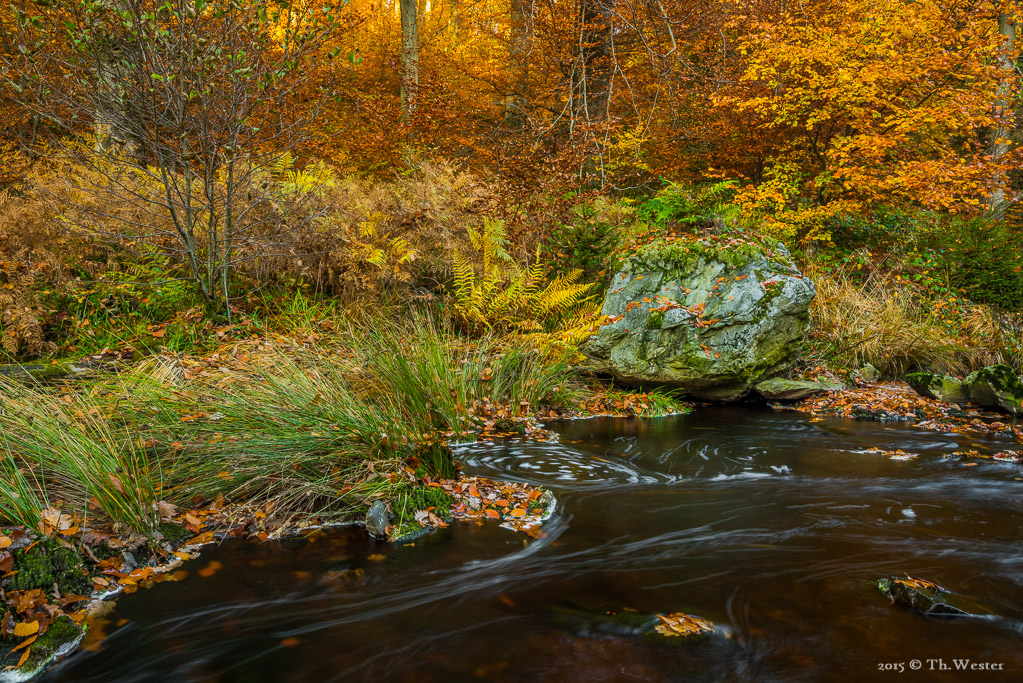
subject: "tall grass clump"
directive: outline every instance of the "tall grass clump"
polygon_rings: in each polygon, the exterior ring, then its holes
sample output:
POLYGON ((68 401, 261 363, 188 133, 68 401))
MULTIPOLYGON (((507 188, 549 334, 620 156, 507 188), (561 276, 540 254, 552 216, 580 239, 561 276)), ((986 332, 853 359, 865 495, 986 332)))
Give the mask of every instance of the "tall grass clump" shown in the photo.
POLYGON ((3 406, 0 416, 0 448, 6 461, 2 514, 10 520, 21 523, 37 521, 32 512, 45 499, 62 501, 65 509, 85 515, 97 514, 112 523, 126 526, 143 535, 154 531, 160 523, 158 496, 162 486, 160 468, 151 463, 147 446, 138 434, 111 421, 102 409, 90 404, 87 396, 70 394, 59 397, 44 390, 5 382, 0 384, 3 406), (50 489, 43 489, 42 482, 46 482, 50 489))
POLYGON ((345 351, 294 347, 253 362, 224 377, 192 387, 180 387, 171 378, 140 384, 133 392, 136 401, 148 406, 137 419, 149 419, 162 441, 182 444, 173 469, 184 490, 208 497, 222 494, 234 500, 273 501, 277 509, 331 516, 362 509, 376 498, 397 496, 410 485, 410 470, 424 476, 449 477, 456 473, 446 441, 471 439, 485 419, 500 411, 512 418, 545 407, 562 408, 573 405, 578 389, 566 361, 516 343, 501 345, 489 338, 470 345, 442 329, 430 318, 416 316, 403 323, 372 321, 347 328, 345 351))
POLYGON ((950 318, 937 303, 919 294, 898 280, 896 276, 879 271, 871 272, 858 285, 843 271, 811 268, 806 271, 817 286, 817 295, 811 307, 812 335, 821 346, 826 359, 849 365, 871 363, 889 377, 900 377, 909 370, 920 369, 943 373, 964 374, 974 369, 997 363, 1015 364, 1016 360, 997 317, 986 307, 970 306, 964 314, 950 318))

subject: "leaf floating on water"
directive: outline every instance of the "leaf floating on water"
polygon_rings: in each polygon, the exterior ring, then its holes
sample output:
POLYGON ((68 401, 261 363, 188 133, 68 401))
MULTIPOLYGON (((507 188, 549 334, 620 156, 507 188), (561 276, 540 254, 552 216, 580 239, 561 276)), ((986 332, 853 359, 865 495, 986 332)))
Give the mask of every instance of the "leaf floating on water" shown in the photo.
POLYGON ((681 636, 686 637, 701 634, 708 634, 713 632, 713 624, 709 621, 681 613, 674 613, 667 616, 657 615, 659 622, 655 627, 656 632, 665 636, 681 636))
POLYGON ((208 565, 198 571, 198 575, 204 578, 210 577, 217 573, 223 566, 219 561, 211 561, 208 565))
POLYGON ((280 647, 292 647, 296 646, 300 644, 300 639, 295 637, 288 637, 283 639, 280 643, 280 647))
POLYGON ((386 559, 386 555, 380 554, 369 554, 366 559, 373 562, 378 562, 386 559))

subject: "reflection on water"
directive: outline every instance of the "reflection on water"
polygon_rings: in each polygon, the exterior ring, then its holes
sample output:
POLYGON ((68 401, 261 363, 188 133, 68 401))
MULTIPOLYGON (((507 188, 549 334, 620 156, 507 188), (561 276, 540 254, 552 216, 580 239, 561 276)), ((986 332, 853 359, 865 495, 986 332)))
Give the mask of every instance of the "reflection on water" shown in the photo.
MULTIPOLYGON (((323 531, 277 543, 227 542, 185 565, 189 576, 124 598, 97 625, 93 648, 77 653, 48 676, 52 681, 453 681, 771 681, 864 680, 885 663, 942 658, 1004 663, 1005 674, 985 673, 985 680, 1017 677, 1023 669, 1023 465, 983 461, 975 467, 943 456, 956 449, 1003 450, 1009 442, 933 433, 890 424, 811 419, 749 408, 704 408, 691 415, 652 420, 600 419, 560 423, 561 443, 471 446, 459 453, 470 473, 548 486, 561 502, 542 539, 534 541, 491 525, 456 524, 401 548, 369 541, 359 529, 323 531), (929 578, 983 603, 1003 618, 934 619, 891 607, 868 582, 882 575, 905 573, 929 578), (652 613, 684 611, 726 626, 730 636, 671 646, 601 626, 607 612, 623 609, 652 613), (863 451, 873 447, 921 454, 913 461, 894 461, 863 451)), ((967 680, 968 674, 927 671, 928 680, 967 680)))

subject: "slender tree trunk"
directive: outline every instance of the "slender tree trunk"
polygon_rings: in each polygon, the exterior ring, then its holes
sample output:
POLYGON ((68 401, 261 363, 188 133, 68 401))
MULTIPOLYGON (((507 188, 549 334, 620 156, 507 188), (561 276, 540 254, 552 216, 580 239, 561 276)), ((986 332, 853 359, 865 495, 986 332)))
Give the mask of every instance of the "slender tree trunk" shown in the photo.
POLYGON ((510 90, 504 97, 504 120, 509 127, 516 130, 523 128, 526 120, 525 109, 527 102, 524 94, 528 75, 528 56, 530 24, 526 6, 531 0, 512 0, 509 13, 509 20, 511 27, 511 40, 510 51, 512 74, 509 82, 510 90))
MULTIPOLYGON (((992 159, 996 161, 1009 152, 1011 144, 1009 140, 1010 100, 1016 75, 1015 51, 1016 33, 1015 17, 1006 11, 998 15, 999 34, 1003 37, 1003 52, 999 59, 999 65, 1005 74, 1005 81, 1000 88, 995 107, 998 122, 991 132, 990 151, 992 159)), ((989 199, 989 207, 996 215, 1004 212, 1006 199, 1004 188, 1005 177, 1002 175, 996 179, 998 185, 989 199)))
POLYGON ((413 114, 416 108, 416 99, 419 83, 419 41, 417 19, 417 0, 399 0, 402 35, 400 70, 400 92, 403 118, 408 119, 413 114))

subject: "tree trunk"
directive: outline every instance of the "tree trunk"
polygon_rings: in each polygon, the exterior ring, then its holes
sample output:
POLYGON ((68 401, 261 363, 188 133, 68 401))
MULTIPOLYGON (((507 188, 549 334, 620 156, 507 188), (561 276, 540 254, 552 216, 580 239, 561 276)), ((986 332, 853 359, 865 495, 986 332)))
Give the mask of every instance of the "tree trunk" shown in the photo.
POLYGON ((399 0, 402 35, 400 70, 400 93, 403 118, 408 119, 414 112, 416 108, 416 99, 419 83, 419 43, 417 19, 417 5, 416 0, 399 0))
POLYGON ((512 73, 509 82, 510 90, 506 94, 504 100, 504 121, 512 130, 518 130, 524 127, 526 120, 526 104, 525 91, 528 72, 528 54, 530 25, 528 21, 525 6, 527 0, 512 0, 509 12, 509 21, 511 29, 511 39, 510 52, 512 73))
MULTIPOLYGON (((996 161, 1009 152, 1011 144, 1009 140, 1010 101, 1016 74, 1015 53, 1016 31, 1015 17, 1011 13, 1003 12, 998 17, 999 34, 1003 37, 1003 51, 999 59, 999 65, 1005 74, 1005 80, 999 89, 998 98, 995 103, 997 122, 991 132, 990 145, 991 158, 996 161)), ((1004 187, 1005 179, 1004 174, 996 179, 998 185, 989 198, 989 209, 998 216, 1004 212, 1006 200, 1004 187)))

